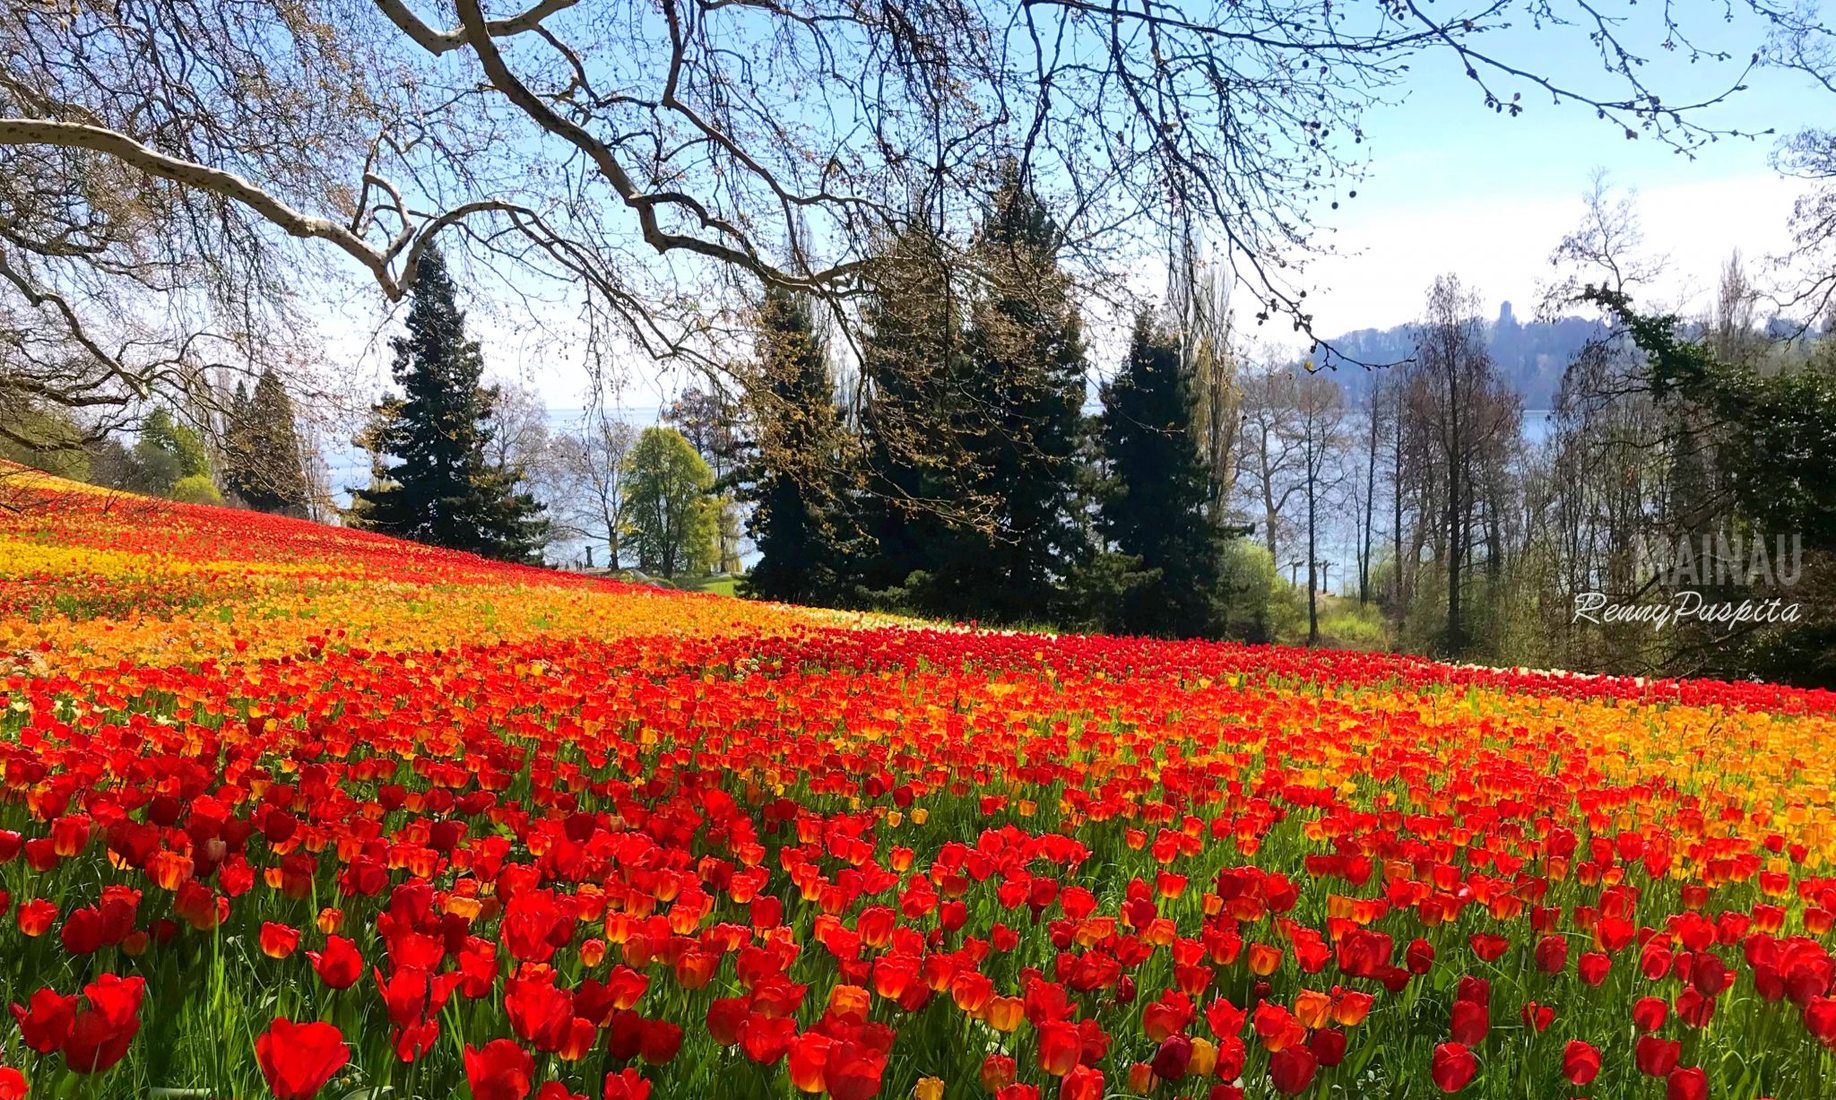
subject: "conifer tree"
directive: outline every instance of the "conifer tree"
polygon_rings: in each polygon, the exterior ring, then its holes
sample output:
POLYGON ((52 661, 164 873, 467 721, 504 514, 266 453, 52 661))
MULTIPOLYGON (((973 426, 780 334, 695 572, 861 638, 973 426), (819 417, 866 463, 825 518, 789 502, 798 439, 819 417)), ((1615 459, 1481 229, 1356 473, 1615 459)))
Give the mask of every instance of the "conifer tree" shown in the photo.
POLYGON ((239 384, 230 406, 224 449, 225 485, 242 503, 253 510, 302 517, 308 513, 309 492, 304 449, 296 427, 293 405, 278 376, 269 368, 258 377, 252 396, 239 384))
POLYGON ((814 326, 808 299, 782 290, 768 290, 757 314, 759 349, 753 403, 754 440, 738 476, 741 498, 753 505, 748 529, 760 556, 744 580, 747 594, 761 598, 815 604, 837 601, 847 523, 842 472, 843 434, 825 347, 814 326))
POLYGON ((201 437, 189 426, 180 422, 164 407, 155 407, 141 422, 136 442, 130 453, 130 460, 123 487, 148 495, 173 496, 182 483, 186 488, 185 496, 207 500, 215 490, 211 479, 208 453, 201 437))
POLYGON ((373 441, 379 452, 399 461, 383 467, 381 483, 353 491, 353 517, 369 528, 408 539, 511 561, 534 561, 547 534, 542 505, 519 487, 520 470, 495 466, 488 457, 495 392, 480 385, 484 360, 478 343, 465 337, 465 314, 458 308, 456 288, 439 250, 430 248, 421 262, 420 276, 414 285, 406 335, 393 340, 392 374, 405 396, 387 398, 375 410, 373 441))
POLYGON ((917 217, 902 232, 886 241, 875 258, 874 290, 863 305, 862 371, 864 396, 860 414, 864 444, 863 473, 858 515, 869 552, 854 560, 851 578, 864 600, 920 611, 948 613, 956 609, 942 607, 933 586, 952 528, 986 520, 985 498, 978 492, 964 449, 967 363, 963 343, 963 302, 952 277, 945 244, 917 217))
POLYGON ((1104 388, 1099 438, 1107 475, 1102 488, 1099 530, 1142 575, 1120 593, 1110 628, 1132 634, 1177 637, 1209 636, 1216 632, 1223 537, 1208 514, 1209 483, 1191 428, 1192 403, 1176 340, 1145 312, 1137 317, 1124 370, 1104 388))
POLYGON ((988 500, 992 522, 960 531, 949 541, 957 560, 944 566, 942 578, 958 605, 988 619, 1043 621, 1051 616, 1062 584, 1090 556, 1080 493, 1082 410, 1086 389, 1081 319, 1069 296, 1069 279, 1057 269, 1058 229, 1014 163, 1004 167, 1004 182, 973 246, 982 286, 972 305, 966 339, 971 417, 965 442, 978 487, 988 500))

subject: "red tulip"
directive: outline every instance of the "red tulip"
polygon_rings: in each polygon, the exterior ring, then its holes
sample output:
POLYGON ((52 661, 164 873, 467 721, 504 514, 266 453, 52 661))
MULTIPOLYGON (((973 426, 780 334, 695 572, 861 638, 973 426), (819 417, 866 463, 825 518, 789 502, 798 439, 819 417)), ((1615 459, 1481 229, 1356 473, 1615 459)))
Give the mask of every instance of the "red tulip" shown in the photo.
POLYGON ((15 914, 17 927, 25 936, 35 938, 42 935, 50 929, 58 914, 58 907, 53 903, 44 899, 34 898, 19 905, 15 914))
POLYGON ((11 1011, 19 1025, 22 1039, 29 1048, 40 1053, 51 1053, 61 1048, 69 1037, 78 1006, 78 997, 59 994, 54 989, 43 988, 33 993, 26 1006, 12 1004, 11 1011))
POLYGON ((750 1009, 745 998, 735 997, 731 998, 716 998, 709 1006, 706 1022, 710 1036, 721 1046, 732 1047, 739 1043, 742 1028, 750 1009))
POLYGON ((1370 994, 1359 991, 1345 991, 1338 997, 1333 1006, 1333 1019, 1341 1025, 1349 1027, 1356 1026, 1365 1020, 1374 1004, 1374 997, 1370 994))
POLYGON ((353 941, 337 935, 328 936, 325 950, 321 952, 308 952, 308 957, 311 961, 320 980, 328 987, 335 990, 347 989, 356 982, 362 973, 363 961, 353 941))
POLYGON ((994 1093, 1013 1083, 1017 1074, 1017 1066, 1014 1059, 1008 1056, 999 1054, 989 1054, 984 1059, 978 1075, 981 1084, 987 1091, 994 1093))
POLYGON ((803 1092, 820 1092, 826 1089, 825 1076, 830 1048, 835 1045, 835 1040, 814 1030, 796 1035, 792 1040, 789 1047, 787 1066, 793 1086, 803 1092))
POLYGON ((1639 1037, 1635 1045, 1635 1063, 1640 1071, 1649 1076, 1659 1077, 1666 1076, 1676 1065, 1680 1056, 1680 1042, 1662 1039, 1650 1033, 1639 1037))
POLYGON ((1690 977, 1691 984, 1706 997, 1713 998, 1731 984, 1731 976, 1725 963, 1716 955, 1711 952, 1704 951, 1696 954, 1692 965, 1690 977))
POLYGON ((773 1064, 784 1057, 795 1035, 795 1020, 788 1017, 767 1017, 754 1013, 747 1016, 740 1029, 739 1047, 749 1060, 762 1064, 773 1064))
POLYGON ((1704 1070, 1698 1067, 1672 1069, 1667 1078, 1666 1100, 1707 1100, 1709 1093, 1707 1076, 1704 1070))
POLYGON ((1269 1062, 1269 1070, 1274 1088, 1283 1095, 1296 1095, 1305 1090, 1314 1078, 1317 1068, 1317 1060, 1310 1050, 1304 1046, 1291 1046, 1271 1054, 1269 1062))
POLYGON ((879 1091, 887 1059, 886 1052, 864 1042, 845 1041, 832 1044, 828 1051, 823 1074, 823 1080, 831 1100, 868 1100, 879 1091))
POLYGON ((1551 934, 1540 938, 1535 949, 1535 959, 1538 969, 1546 973, 1560 973, 1565 969, 1568 955, 1568 943, 1565 937, 1558 934, 1551 934))
POLYGON ((1582 1086, 1592 1082, 1598 1074, 1601 1067, 1601 1056, 1596 1048, 1583 1040, 1571 1040, 1566 1045, 1563 1057, 1563 1074, 1572 1085, 1582 1086))
POLYGON ((77 1013, 62 1049, 65 1065, 76 1073, 103 1072, 118 1063, 125 1055, 140 1027, 139 1013, 144 995, 145 981, 137 976, 124 979, 112 974, 104 974, 84 987, 83 996, 87 1006, 77 1013))
POLYGON ((682 1044, 683 1030, 679 1025, 663 1020, 647 1020, 644 1024, 640 1040, 639 1056, 646 1062, 653 1065, 665 1064, 674 1058, 682 1044))
POLYGON ((300 940, 300 931, 290 926, 273 922, 263 922, 259 934, 259 941, 263 953, 272 958, 281 959, 289 957, 296 949, 300 940))
POLYGON ((627 1067, 619 1071, 607 1074, 604 1082, 603 1093, 604 1100, 648 1100, 651 1092, 651 1082, 639 1074, 635 1069, 627 1067))
POLYGON ((1149 1039, 1157 1043, 1174 1033, 1182 1032, 1190 1023, 1194 1015, 1194 1009, 1190 997, 1181 991, 1169 989, 1160 998, 1144 1007, 1142 1015, 1142 1028, 1149 1039))
POLYGON ((479 1050, 468 1045, 463 1048, 463 1059, 467 1080, 474 1100, 523 1100, 531 1092, 534 1069, 534 1058, 513 1040, 496 1038, 479 1050))
POLYGON ((1510 942, 1507 937, 1485 933, 1475 933, 1469 937, 1470 945, 1476 956, 1486 962, 1497 961, 1509 948, 1510 942))
POLYGON ((1667 1018, 1669 1007, 1663 1000, 1653 997, 1643 997, 1633 1004, 1632 1017, 1636 1027, 1642 1032, 1651 1032, 1660 1029, 1667 1018))
POLYGON ((504 1008, 513 1032, 521 1039, 543 1052, 556 1052, 565 1040, 574 1014, 574 998, 568 991, 555 987, 555 974, 544 966, 524 967, 505 981, 504 1008))
POLYGON ((0 1066, 0 1100, 26 1100, 29 1091, 28 1082, 21 1071, 12 1067, 0 1066))
POLYGON ((181 884, 173 899, 173 911, 182 918, 195 930, 206 931, 214 928, 224 920, 228 912, 228 899, 220 896, 194 878, 181 884))
POLYGON ((1431 1056, 1431 1079, 1442 1092, 1451 1093, 1461 1091, 1473 1078, 1479 1069, 1477 1058, 1467 1046, 1459 1042, 1447 1042, 1436 1045, 1431 1056))
POLYGON ((640 1056, 645 1036, 646 1021, 635 1011, 620 1011, 614 1013, 609 1024, 607 1043, 608 1051, 615 1060, 628 1060, 640 1056))
POLYGON ((570 905, 564 904, 548 891, 531 889, 518 891, 506 904, 501 929, 503 940, 513 959, 546 964, 557 949, 570 941, 577 917, 570 905))
POLYGON ((1335 1028, 1326 1028, 1313 1033, 1307 1044, 1322 1067, 1331 1068, 1343 1063, 1348 1042, 1346 1033, 1335 1028))
POLYGON ((1489 1032, 1489 1010, 1485 1004, 1473 1001, 1459 1000, 1452 1005, 1451 1038, 1455 1043, 1471 1047, 1482 1042, 1489 1032))
POLYGON ((1597 987, 1603 983, 1610 972, 1611 962, 1609 955, 1599 952, 1589 952, 1582 955, 1578 962, 1578 973, 1582 981, 1591 986, 1597 987))
POLYGON ((1247 1012, 1236 1007, 1229 998, 1220 996, 1206 1006, 1204 1013, 1207 1022, 1214 1036, 1220 1039, 1240 1034, 1247 1017, 1247 1012))
POLYGON ((1162 1040, 1150 1063, 1154 1075, 1164 1081, 1175 1082, 1182 1080, 1186 1075, 1193 1049, 1191 1040, 1182 1034, 1172 1034, 1162 1040))
POLYGON ((1082 1041, 1076 1028, 1071 1024, 1060 1021, 1051 1021, 1038 1028, 1038 1057, 1040 1068, 1053 1076, 1064 1077, 1078 1064, 1082 1051, 1082 1041))
POLYGON ((1804 1005, 1803 1014, 1806 1027, 1813 1036, 1828 1046, 1836 1047, 1836 999, 1820 995, 1811 997, 1804 1005))
POLYGON ((1713 996, 1706 996, 1694 987, 1688 987, 1677 995, 1675 1007, 1679 1018, 1689 1027, 1699 1029, 1706 1027, 1714 1014, 1717 1002, 1713 996))
POLYGON ((335 1026, 323 1022, 297 1023, 277 1016, 255 1042, 257 1061, 270 1089, 279 1100, 310 1100, 348 1060, 349 1054, 341 1033, 335 1026))
POLYGON ((1103 1100, 1104 1076, 1100 1071, 1088 1066, 1079 1065, 1063 1078, 1059 1091, 1059 1100, 1103 1100))
POLYGON ((1232 1081, 1241 1076, 1248 1054, 1246 1045, 1241 1038, 1235 1035, 1229 1035, 1219 1039, 1218 1043, 1217 1060, 1213 1071, 1216 1076, 1225 1081, 1232 1081))

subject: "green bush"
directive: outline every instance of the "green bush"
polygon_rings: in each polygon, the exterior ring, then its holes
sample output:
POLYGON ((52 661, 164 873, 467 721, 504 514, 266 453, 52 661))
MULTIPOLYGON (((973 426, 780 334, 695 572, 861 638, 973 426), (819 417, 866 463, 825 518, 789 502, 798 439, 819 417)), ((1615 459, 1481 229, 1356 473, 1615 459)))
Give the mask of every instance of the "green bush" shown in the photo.
POLYGON ((215 485, 207 475, 195 474, 180 478, 171 488, 169 495, 172 499, 186 503, 220 505, 224 502, 221 494, 215 485))
POLYGON ((1374 602, 1361 605, 1353 598, 1342 597, 1331 601, 1329 606, 1321 608, 1320 627, 1322 643, 1330 648, 1364 650, 1387 650, 1390 644, 1388 627, 1381 611, 1374 602))
POLYGON ((1279 637, 1293 616, 1286 597, 1287 586, 1282 581, 1266 546, 1246 538, 1233 538, 1226 543, 1220 570, 1222 595, 1220 600, 1225 636, 1255 643, 1272 641, 1279 637))

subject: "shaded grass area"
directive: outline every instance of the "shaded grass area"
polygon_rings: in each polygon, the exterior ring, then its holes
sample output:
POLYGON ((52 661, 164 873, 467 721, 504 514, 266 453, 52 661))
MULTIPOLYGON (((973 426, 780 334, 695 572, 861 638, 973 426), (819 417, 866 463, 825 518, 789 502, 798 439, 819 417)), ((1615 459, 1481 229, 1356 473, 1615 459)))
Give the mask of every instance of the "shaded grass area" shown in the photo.
POLYGON ((698 576, 682 576, 671 578, 647 574, 632 570, 623 570, 609 575, 620 580, 660 587, 734 597, 740 596, 739 585, 743 577, 730 574, 698 576))

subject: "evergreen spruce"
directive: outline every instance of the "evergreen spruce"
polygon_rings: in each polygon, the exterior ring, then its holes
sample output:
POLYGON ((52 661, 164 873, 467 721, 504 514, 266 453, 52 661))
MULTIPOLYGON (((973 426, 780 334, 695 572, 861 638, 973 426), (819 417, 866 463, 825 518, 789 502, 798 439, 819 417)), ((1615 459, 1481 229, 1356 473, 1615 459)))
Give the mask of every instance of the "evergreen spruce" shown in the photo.
POLYGON ((965 442, 978 487, 989 503, 993 522, 955 533, 949 544, 957 559, 940 567, 940 584, 961 611, 997 620, 1045 622, 1053 616, 1062 585, 1090 555, 1080 486, 1085 364, 1081 320, 1069 296, 1069 280, 1057 267, 1058 229, 1014 164, 1005 167, 1003 186, 979 233, 973 252, 985 284, 972 306, 966 341, 972 418, 965 442))
POLYGON ((934 589, 935 573, 946 560, 951 530, 969 522, 982 505, 964 449, 967 362, 963 345, 961 300, 952 279, 944 245, 930 228, 917 219, 883 245, 875 259, 875 286, 863 307, 862 373, 866 391, 861 416, 865 448, 858 522, 872 552, 854 560, 850 575, 863 601, 923 612, 950 613, 934 589))
POLYGON ((479 343, 465 338, 464 313, 458 308, 455 287, 439 250, 430 248, 421 263, 407 320, 407 334, 392 341, 395 356, 391 372, 406 396, 388 398, 375 409, 374 447, 399 461, 383 467, 380 483, 353 492, 353 515, 366 527, 403 538, 511 561, 534 561, 547 534, 542 505, 518 486, 521 470, 496 467, 487 457, 496 391, 480 386, 483 364, 479 343))
POLYGON ((814 605, 838 600, 847 520, 841 464, 843 436, 824 344, 815 330, 807 298, 774 288, 768 291, 758 313, 759 360, 753 421, 756 438, 738 475, 741 498, 754 506, 747 526, 760 557, 743 581, 748 596, 814 605))
POLYGON ((1136 583, 1110 587, 1118 593, 1110 629, 1132 634, 1172 637, 1209 636, 1215 634, 1223 537, 1208 515, 1209 483, 1191 429, 1192 404, 1176 340, 1144 312, 1137 319, 1125 368, 1104 390, 1099 444, 1107 469, 1098 528, 1122 555, 1135 559, 1136 583))
POLYGON ((171 496, 182 482, 187 484, 188 495, 198 494, 203 486, 211 483, 208 452, 202 439, 195 430, 175 419, 167 409, 157 406, 142 420, 126 473, 124 487, 139 493, 156 496, 171 496))
POLYGON ((257 511, 303 517, 308 513, 309 493, 304 450, 296 426, 293 406, 278 376, 270 368, 260 374, 251 397, 240 383, 230 405, 224 450, 226 487, 246 506, 257 511))

